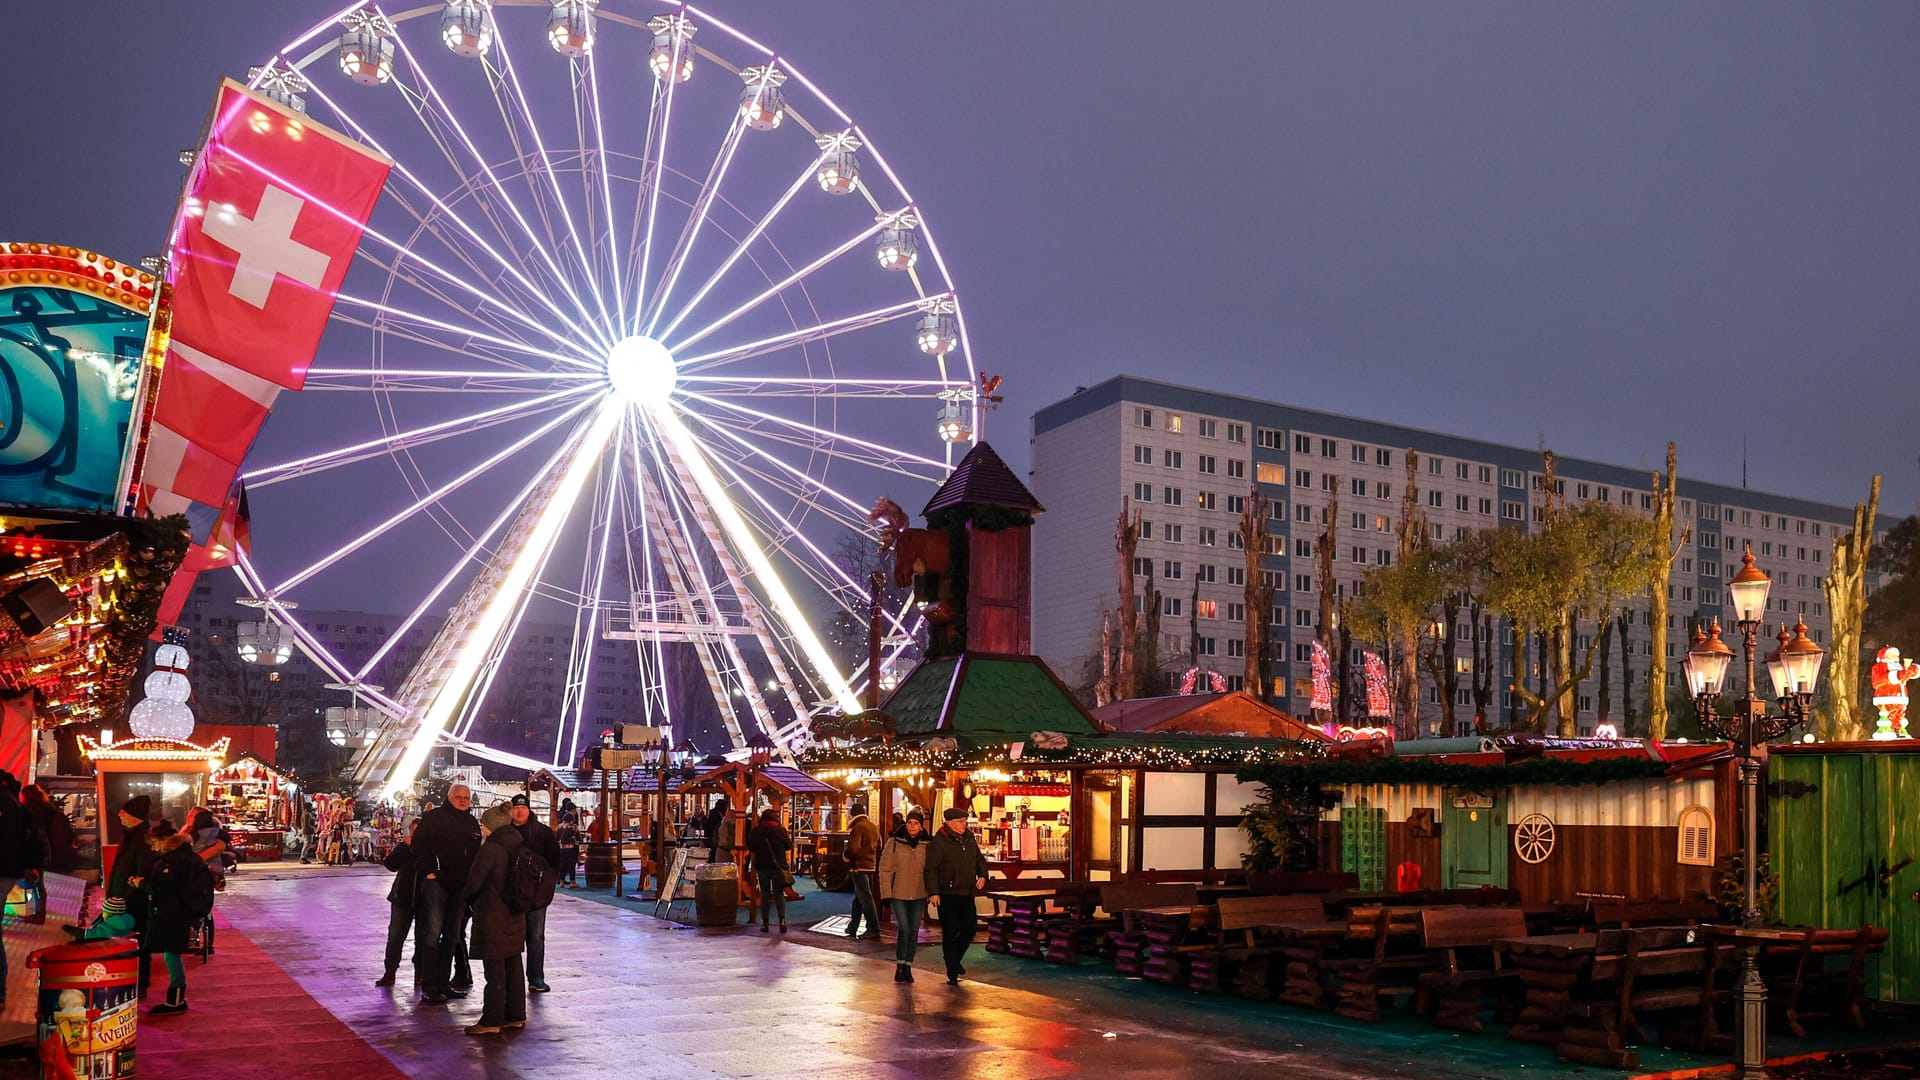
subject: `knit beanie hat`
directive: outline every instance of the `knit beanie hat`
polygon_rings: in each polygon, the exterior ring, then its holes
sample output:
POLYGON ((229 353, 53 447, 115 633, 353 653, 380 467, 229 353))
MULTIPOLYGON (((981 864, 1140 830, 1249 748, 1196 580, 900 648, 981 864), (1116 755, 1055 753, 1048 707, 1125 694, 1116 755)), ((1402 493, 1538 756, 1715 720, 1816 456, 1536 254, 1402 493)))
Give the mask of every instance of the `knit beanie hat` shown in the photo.
POLYGON ((150 797, 144 795, 138 795, 127 801, 121 808, 121 812, 144 820, 149 816, 151 805, 150 797))
POLYGON ((501 803, 488 808, 482 815, 480 820, 482 825, 490 831, 497 831, 511 824, 511 818, 509 804, 501 803))
POLYGON ((926 817, 924 812, 919 809, 913 809, 906 814, 905 820, 912 821, 919 821, 925 825, 926 817))

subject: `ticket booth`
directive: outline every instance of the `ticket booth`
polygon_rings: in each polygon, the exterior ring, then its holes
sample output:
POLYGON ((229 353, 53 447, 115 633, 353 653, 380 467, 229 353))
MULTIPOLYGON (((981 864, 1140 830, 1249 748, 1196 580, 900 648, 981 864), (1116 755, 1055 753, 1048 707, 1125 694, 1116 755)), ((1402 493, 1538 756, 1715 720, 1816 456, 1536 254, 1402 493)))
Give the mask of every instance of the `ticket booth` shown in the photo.
POLYGON ((222 738, 205 747, 183 740, 158 737, 140 737, 102 744, 83 736, 80 740, 82 751, 94 766, 102 866, 108 868, 124 832, 117 810, 133 797, 144 795, 150 799, 149 820, 167 819, 184 828, 189 812, 204 801, 209 777, 224 764, 230 740, 222 738))

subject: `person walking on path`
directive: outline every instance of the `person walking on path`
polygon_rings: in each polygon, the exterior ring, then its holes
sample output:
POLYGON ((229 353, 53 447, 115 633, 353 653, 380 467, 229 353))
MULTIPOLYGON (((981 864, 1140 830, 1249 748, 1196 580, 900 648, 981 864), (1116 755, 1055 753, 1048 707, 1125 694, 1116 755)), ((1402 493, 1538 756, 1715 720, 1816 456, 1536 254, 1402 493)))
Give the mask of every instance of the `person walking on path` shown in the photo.
POLYGON ((987 862, 968 826, 969 810, 954 806, 945 811, 943 828, 929 841, 924 870, 924 882, 941 927, 943 951, 948 983, 956 986, 965 971, 963 960, 977 927, 976 894, 984 889, 988 870, 987 862))
POLYGON ((69 873, 78 866, 78 854, 74 830, 70 821, 60 808, 52 803, 44 788, 37 784, 29 784, 22 791, 21 803, 33 827, 46 839, 48 851, 46 869, 61 873, 69 873))
POLYGON ((896 982, 913 983, 912 964, 916 953, 919 929, 927 907, 926 867, 928 848, 924 815, 916 809, 907 816, 901 828, 901 834, 890 841, 883 851, 878 864, 877 883, 880 896, 888 900, 899 935, 896 945, 896 982))
POLYGON ((578 888, 578 872, 582 835, 577 813, 569 803, 564 804, 559 826, 555 831, 561 854, 563 884, 569 888, 578 888))
POLYGON ((447 802, 424 815, 412 841, 419 884, 418 931, 415 962, 420 974, 419 987, 427 1003, 441 1003, 452 997, 465 997, 472 980, 466 941, 468 906, 464 895, 470 870, 481 845, 482 827, 471 814, 472 792, 465 784, 455 784, 448 791, 447 802))
POLYGON ((878 864, 881 836, 878 826, 866 814, 858 814, 851 819, 845 853, 849 863, 853 889, 853 899, 847 933, 848 938, 860 938, 863 914, 868 928, 865 936, 870 940, 879 940, 879 914, 875 898, 874 879, 878 864))
MULTIPOLYGON (((385 949, 383 976, 373 984, 378 987, 390 987, 394 985, 405 941, 415 922, 419 900, 419 883, 416 871, 416 861, 412 842, 420 824, 417 818, 409 826, 407 839, 395 845, 384 860, 383 865, 396 876, 386 897, 391 908, 385 949)), ((420 967, 421 943, 416 942, 414 952, 416 985, 423 976, 420 967)))
POLYGON ((152 954, 160 953, 169 976, 166 1001, 148 1010, 153 1017, 187 1012, 185 964, 181 955, 188 950, 192 926, 210 915, 213 903, 214 883, 209 867, 193 850, 191 833, 176 830, 170 821, 162 820, 152 827, 149 840, 155 859, 141 886, 149 896, 151 905, 148 924, 141 941, 140 962, 144 971, 152 954))
POLYGON ((506 804, 490 807, 478 822, 484 837, 465 883, 464 898, 473 908, 471 955, 482 962, 485 981, 481 1020, 464 1028, 468 1035, 498 1034, 507 1028, 525 1028, 527 987, 523 953, 526 943, 527 918, 509 906, 510 877, 515 855, 525 842, 520 832, 512 826, 512 813, 506 804))
POLYGON ((759 911, 762 933, 770 932, 769 915, 777 910, 780 933, 787 933, 785 890, 792 880, 787 859, 793 848, 792 836, 781 823, 777 809, 769 808, 762 812, 759 823, 749 833, 748 845, 760 893, 759 911))
MULTIPOLYGON (((554 831, 531 814, 530 803, 527 794, 514 795, 510 805, 511 822, 527 847, 551 866, 554 872, 553 882, 559 880, 563 862, 562 850, 554 831)), ((544 994, 551 989, 544 977, 544 961, 546 926, 548 906, 541 906, 525 913, 525 974, 527 989, 544 994)))

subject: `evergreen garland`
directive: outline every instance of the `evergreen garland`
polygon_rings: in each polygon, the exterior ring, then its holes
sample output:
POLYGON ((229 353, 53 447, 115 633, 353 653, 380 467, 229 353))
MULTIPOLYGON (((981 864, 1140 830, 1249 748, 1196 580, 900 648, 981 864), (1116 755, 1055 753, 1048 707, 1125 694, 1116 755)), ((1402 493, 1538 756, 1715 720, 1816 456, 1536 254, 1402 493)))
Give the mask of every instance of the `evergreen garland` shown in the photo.
POLYGON ((1491 765, 1449 763, 1430 757, 1398 757, 1367 761, 1328 760, 1290 764, 1250 764, 1237 772, 1240 782, 1265 784, 1274 788, 1305 782, 1323 786, 1358 784, 1425 784, 1482 791, 1529 785, 1568 786, 1595 786, 1619 781, 1645 779, 1664 775, 1668 766, 1663 762, 1639 758, 1612 758, 1586 762, 1541 758, 1491 765))

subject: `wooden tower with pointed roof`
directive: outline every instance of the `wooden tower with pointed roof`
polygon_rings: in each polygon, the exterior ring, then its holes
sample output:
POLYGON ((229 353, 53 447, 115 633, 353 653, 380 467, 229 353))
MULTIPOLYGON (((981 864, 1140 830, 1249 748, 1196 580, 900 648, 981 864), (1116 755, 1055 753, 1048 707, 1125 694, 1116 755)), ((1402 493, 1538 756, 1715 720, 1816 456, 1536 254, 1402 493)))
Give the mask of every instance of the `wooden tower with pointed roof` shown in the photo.
POLYGON ((943 590, 949 603, 945 622, 934 622, 931 655, 950 655, 959 651, 1021 656, 1031 653, 1031 528, 1034 514, 1045 510, 988 443, 978 443, 962 458, 922 511, 930 529, 947 533, 950 574, 943 590))

